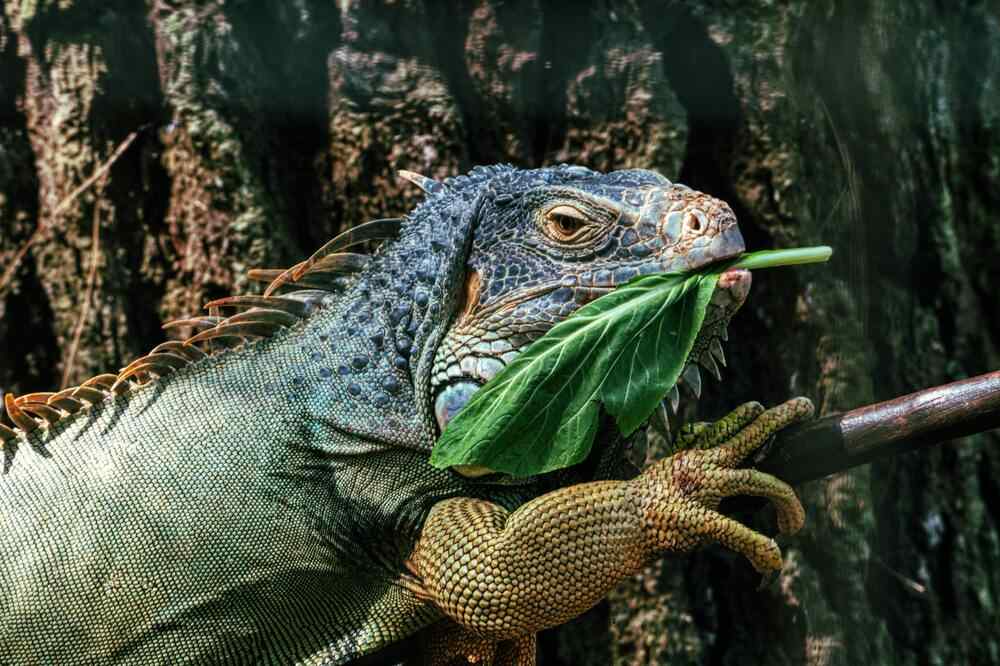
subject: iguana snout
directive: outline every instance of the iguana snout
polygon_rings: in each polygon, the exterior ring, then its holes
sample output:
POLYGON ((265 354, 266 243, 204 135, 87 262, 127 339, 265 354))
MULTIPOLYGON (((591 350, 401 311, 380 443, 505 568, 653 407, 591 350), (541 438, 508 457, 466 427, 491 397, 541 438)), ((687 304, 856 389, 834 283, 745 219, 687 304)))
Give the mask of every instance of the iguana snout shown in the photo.
POLYGON ((735 215, 726 202, 680 185, 674 185, 669 187, 649 188, 640 214, 640 225, 656 224, 659 238, 665 250, 661 257, 664 271, 687 271, 724 259, 737 256, 745 250, 745 244, 737 224, 735 215))
POLYGON ((478 389, 529 344, 585 304, 640 275, 691 270, 740 255, 745 247, 734 213, 725 202, 645 170, 628 170, 602 174, 580 167, 568 166, 532 171, 511 170, 495 177, 489 184, 478 207, 459 304, 446 335, 436 351, 431 380, 436 418, 441 429, 478 389))

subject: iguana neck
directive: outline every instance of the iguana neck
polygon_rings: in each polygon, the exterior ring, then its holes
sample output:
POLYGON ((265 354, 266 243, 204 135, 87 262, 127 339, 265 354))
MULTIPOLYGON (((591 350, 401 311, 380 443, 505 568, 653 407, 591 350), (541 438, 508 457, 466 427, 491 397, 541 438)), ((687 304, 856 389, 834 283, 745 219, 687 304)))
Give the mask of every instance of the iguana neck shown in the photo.
POLYGON ((298 331, 289 331, 289 342, 308 350, 309 368, 294 376, 292 390, 306 390, 314 421, 368 441, 429 450, 438 436, 429 384, 436 349, 459 308, 472 223, 482 187, 446 188, 432 195, 409 216, 398 240, 384 245, 342 295, 333 298, 298 331))

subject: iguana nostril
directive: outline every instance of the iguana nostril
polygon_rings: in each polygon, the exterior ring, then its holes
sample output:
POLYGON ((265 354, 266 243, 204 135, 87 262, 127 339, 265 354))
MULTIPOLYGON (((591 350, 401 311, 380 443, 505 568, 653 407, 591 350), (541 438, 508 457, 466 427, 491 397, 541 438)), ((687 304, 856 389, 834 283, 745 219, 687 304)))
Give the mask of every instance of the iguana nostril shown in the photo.
POLYGON ((693 212, 688 212, 685 217, 685 226, 696 232, 701 230, 701 221, 697 215, 693 212))

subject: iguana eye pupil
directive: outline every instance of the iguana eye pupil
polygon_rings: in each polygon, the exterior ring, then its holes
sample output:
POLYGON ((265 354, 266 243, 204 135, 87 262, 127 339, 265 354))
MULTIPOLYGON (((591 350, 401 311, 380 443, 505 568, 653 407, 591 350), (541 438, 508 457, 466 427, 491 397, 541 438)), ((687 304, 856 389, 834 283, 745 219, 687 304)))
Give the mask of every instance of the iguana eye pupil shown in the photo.
POLYGON ((564 242, 574 240, 588 224, 588 220, 584 214, 571 206, 560 205, 547 212, 545 216, 548 232, 555 240, 564 242))
POLYGON ((580 220, 574 219, 564 215, 555 215, 553 217, 554 221, 558 227, 559 231, 567 235, 571 235, 581 228, 583 224, 580 220))

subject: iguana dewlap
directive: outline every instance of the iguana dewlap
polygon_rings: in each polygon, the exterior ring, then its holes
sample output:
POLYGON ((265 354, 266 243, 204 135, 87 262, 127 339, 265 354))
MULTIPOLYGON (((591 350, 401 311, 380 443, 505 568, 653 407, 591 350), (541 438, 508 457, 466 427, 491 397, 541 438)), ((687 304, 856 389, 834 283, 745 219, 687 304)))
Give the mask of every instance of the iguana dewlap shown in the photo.
MULTIPOLYGON (((787 484, 736 464, 777 429, 812 412, 808 401, 796 400, 764 413, 758 404, 747 404, 719 423, 684 435, 683 451, 629 476, 624 443, 610 436, 579 466, 531 479, 465 475, 431 467, 427 459, 441 428, 472 394, 529 343, 583 304, 639 274, 690 269, 741 254, 745 245, 727 204, 642 169, 602 174, 571 165, 528 171, 496 165, 440 182, 405 173, 429 194, 405 219, 379 220, 355 227, 288 271, 256 271, 270 282, 264 296, 233 297, 212 304, 211 315, 182 321, 196 332, 184 342, 166 342, 115 375, 103 375, 71 389, 4 399, 10 423, 0 427, 0 664, 345 663, 418 633, 429 662, 534 663, 534 633, 583 612, 651 558, 715 540, 744 554, 764 573, 781 567, 775 543, 714 511, 727 494, 760 494, 775 502, 782 531, 794 531, 802 524, 802 508, 787 484), (371 256, 348 251, 366 241, 392 238, 371 256)), ((700 394, 699 363, 717 375, 726 325, 749 291, 749 272, 724 273, 681 384, 688 394, 700 394)), ((676 388, 663 409, 676 411, 676 388)))

